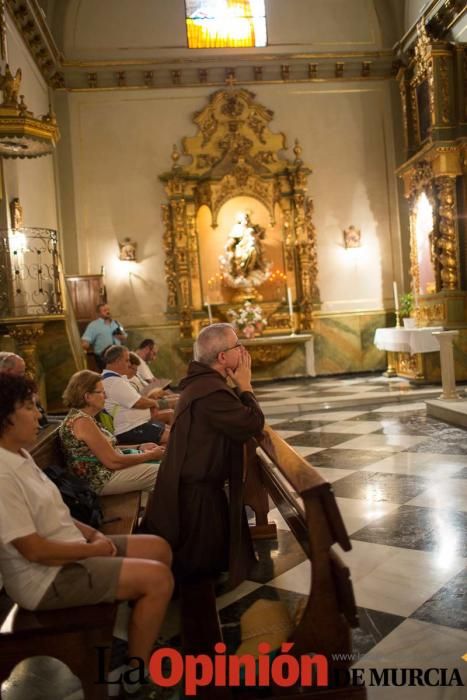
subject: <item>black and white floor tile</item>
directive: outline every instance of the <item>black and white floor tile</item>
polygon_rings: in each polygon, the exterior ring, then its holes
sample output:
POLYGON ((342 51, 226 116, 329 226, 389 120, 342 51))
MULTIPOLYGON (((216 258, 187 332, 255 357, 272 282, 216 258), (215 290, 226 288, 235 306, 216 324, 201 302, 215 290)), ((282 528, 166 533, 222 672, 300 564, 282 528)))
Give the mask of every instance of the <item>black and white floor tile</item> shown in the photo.
MULTIPOLYGON (((361 626, 353 632, 356 668, 457 668, 467 686, 467 663, 462 658, 467 652, 467 622, 465 594, 467 552, 466 521, 467 431, 427 416, 424 398, 439 396, 440 387, 414 387, 401 379, 355 378, 280 382, 259 385, 256 392, 270 425, 331 483, 352 543, 352 551, 339 553, 350 568, 361 626)), ((310 590, 310 565, 276 508, 269 513, 278 526, 278 539, 256 543, 259 562, 250 579, 236 589, 217 598, 224 636, 230 652, 236 650, 240 639, 239 616, 257 599, 282 600, 293 614, 310 590)), ((368 699, 459 700, 465 696, 463 687, 368 688, 368 699)), ((178 624, 177 604, 172 605, 163 630, 165 639, 177 644, 178 624)), ((116 635, 124 640, 128 612, 123 606, 116 635)))
MULTIPOLYGON (((408 382, 379 378, 262 384, 256 392, 271 426, 331 482, 353 546, 349 553, 339 552, 351 571, 361 627, 353 631, 356 668, 433 667, 458 668, 467 685, 467 663, 460 658, 467 652, 465 589, 466 565, 467 454, 464 450, 467 432, 426 416, 425 396, 439 396, 439 387, 412 387, 408 382)), ((217 600, 224 636, 231 652, 239 643, 239 622, 241 614, 258 599, 281 599, 293 613, 310 591, 311 573, 309 564, 277 509, 269 513, 278 526, 278 540, 256 543, 260 562, 251 580, 217 600)), ((388 688, 368 688, 368 700, 392 698, 451 700, 464 697, 463 688, 388 688)))
MULTIPOLYGON (((467 685, 467 664, 462 658, 467 650, 467 608, 465 596, 467 552, 467 431, 427 416, 424 398, 440 393, 438 387, 413 388, 399 380, 391 385, 383 378, 376 380, 313 381, 305 403, 306 392, 296 386, 293 394, 300 405, 296 415, 289 415, 287 403, 279 412, 281 386, 260 387, 259 395, 266 394, 269 401, 262 404, 270 424, 331 483, 351 540, 352 549, 349 553, 339 552, 351 571, 361 628, 354 631, 354 648, 359 657, 355 664, 358 668, 429 667, 458 668, 467 685), (332 393, 327 410, 313 410, 309 401, 323 402, 332 393)), ((368 698, 451 699, 465 697, 463 688, 391 688, 368 688, 368 698)), ((266 586, 305 595, 309 589, 311 572, 307 561, 302 562, 268 582, 266 586)), ((278 519, 278 527, 287 527, 282 519, 278 519)), ((261 588, 252 594, 261 597, 261 588)))

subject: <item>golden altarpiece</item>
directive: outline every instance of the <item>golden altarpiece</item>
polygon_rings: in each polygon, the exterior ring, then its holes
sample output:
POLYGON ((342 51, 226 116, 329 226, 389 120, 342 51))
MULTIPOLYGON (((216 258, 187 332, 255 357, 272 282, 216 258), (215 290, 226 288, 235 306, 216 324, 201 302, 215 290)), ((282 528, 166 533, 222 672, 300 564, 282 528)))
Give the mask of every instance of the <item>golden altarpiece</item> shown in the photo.
POLYGON ((307 179, 311 171, 301 160, 301 148, 296 140, 292 160, 285 157, 286 141, 284 134, 270 131, 273 112, 255 101, 255 95, 244 89, 231 86, 212 94, 206 107, 193 116, 197 129, 195 136, 183 138, 181 152, 174 145, 171 171, 162 175, 168 199, 163 208, 165 263, 168 292, 167 317, 180 322, 180 349, 191 350, 191 342, 202 326, 212 321, 228 321, 249 307, 259 307, 261 320, 253 329, 259 337, 247 339, 256 365, 274 363, 284 359, 311 338, 313 310, 319 303, 315 231, 312 221, 313 204, 307 193, 307 179))
MULTIPOLYGON (((414 296, 414 314, 418 327, 442 326, 446 329, 459 329, 459 337, 455 344, 456 375, 458 379, 467 379, 467 140, 467 45, 432 40, 427 33, 424 23, 420 22, 418 29, 418 38, 408 65, 400 70, 398 77, 402 103, 407 160, 398 170, 409 206, 411 290, 414 296)), ((440 378, 439 353, 415 354, 399 353, 390 359, 399 374, 415 378, 432 380, 440 378)))

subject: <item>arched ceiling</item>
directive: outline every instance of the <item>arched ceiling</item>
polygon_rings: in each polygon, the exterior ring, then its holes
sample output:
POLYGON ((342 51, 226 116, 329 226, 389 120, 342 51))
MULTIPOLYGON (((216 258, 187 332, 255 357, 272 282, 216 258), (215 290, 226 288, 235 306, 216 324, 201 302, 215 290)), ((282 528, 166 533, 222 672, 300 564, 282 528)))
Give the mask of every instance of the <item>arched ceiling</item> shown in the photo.
MULTIPOLYGON (((109 60, 166 57, 194 57, 193 51, 186 48, 184 17, 184 0, 89 0, 39 0, 56 43, 67 59, 109 60)), ((268 45, 265 49, 228 51, 230 55, 280 53, 378 50, 391 48, 403 33, 406 0, 300 0, 266 0, 268 32, 268 45)), ((217 51, 209 49, 210 56, 217 51)))

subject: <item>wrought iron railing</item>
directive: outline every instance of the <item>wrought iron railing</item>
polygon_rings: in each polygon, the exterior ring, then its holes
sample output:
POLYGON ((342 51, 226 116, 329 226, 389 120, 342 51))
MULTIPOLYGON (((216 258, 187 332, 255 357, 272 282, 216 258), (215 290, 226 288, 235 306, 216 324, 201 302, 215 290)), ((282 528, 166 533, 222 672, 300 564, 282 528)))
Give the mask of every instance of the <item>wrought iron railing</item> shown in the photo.
POLYGON ((58 239, 57 232, 51 229, 37 228, 22 228, 20 229, 0 229, 0 318, 13 317, 56 315, 63 314, 64 310, 62 283, 57 243, 58 239))

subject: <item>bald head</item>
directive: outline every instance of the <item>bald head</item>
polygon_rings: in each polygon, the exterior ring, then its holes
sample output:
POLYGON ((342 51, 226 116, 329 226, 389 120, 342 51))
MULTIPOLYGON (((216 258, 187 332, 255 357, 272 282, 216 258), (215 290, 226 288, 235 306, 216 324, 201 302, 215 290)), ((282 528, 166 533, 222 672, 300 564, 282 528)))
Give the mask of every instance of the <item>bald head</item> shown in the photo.
POLYGON ((0 354, 0 373, 4 373, 13 376, 24 376, 26 368, 24 360, 18 355, 14 353, 2 351, 0 354))

